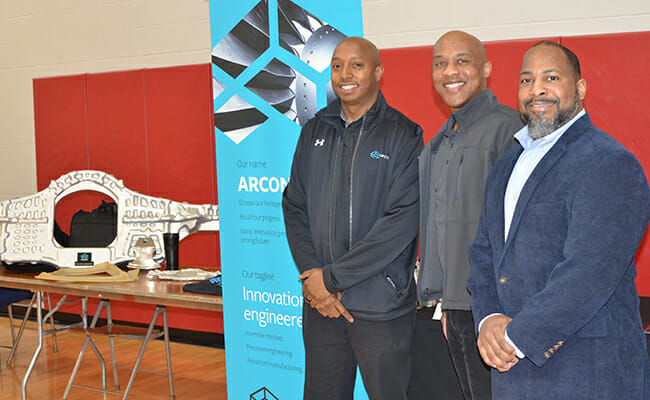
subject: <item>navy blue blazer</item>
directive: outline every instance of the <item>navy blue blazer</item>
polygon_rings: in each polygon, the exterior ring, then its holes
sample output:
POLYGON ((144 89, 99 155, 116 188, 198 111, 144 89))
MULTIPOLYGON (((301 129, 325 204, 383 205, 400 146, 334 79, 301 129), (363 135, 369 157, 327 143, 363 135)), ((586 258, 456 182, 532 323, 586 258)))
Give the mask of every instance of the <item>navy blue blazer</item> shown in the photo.
POLYGON ((513 318, 507 329, 509 336, 527 357, 504 374, 493 370, 493 398, 498 399, 649 399, 648 355, 639 312, 639 300, 634 281, 636 274, 634 256, 650 220, 650 189, 641 166, 634 156, 611 137, 593 125, 588 115, 584 115, 571 126, 539 163, 524 186, 515 210, 508 238, 504 242, 504 193, 513 168, 523 149, 520 145, 508 152, 495 164, 488 179, 483 209, 477 235, 470 249, 472 269, 468 285, 474 317, 477 323, 490 313, 502 313, 513 318))

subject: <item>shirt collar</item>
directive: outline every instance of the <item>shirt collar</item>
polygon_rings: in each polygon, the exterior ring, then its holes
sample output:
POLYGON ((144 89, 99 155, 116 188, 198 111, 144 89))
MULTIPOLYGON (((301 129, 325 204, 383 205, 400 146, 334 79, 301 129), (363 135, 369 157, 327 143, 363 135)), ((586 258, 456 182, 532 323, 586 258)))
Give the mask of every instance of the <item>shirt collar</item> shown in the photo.
POLYGON ((341 118, 343 122, 345 127, 349 126, 350 123, 347 118, 341 106, 340 114, 340 118, 341 118))
POLYGON ((520 144, 525 150, 535 147, 550 143, 554 143, 569 129, 571 125, 586 113, 584 107, 579 113, 574 116, 571 120, 553 132, 539 139, 535 140, 529 135, 528 129, 528 125, 527 125, 517 132, 516 132, 514 136, 520 144))
POLYGON ((454 122, 461 126, 471 123, 483 117, 485 112, 483 110, 490 106, 491 103, 496 103, 496 97, 490 89, 485 89, 477 95, 468 103, 460 109, 453 112, 449 121, 452 127, 454 122))
POLYGON ((380 105, 380 99, 383 93, 379 92, 378 97, 374 104, 362 115, 354 121, 350 122, 344 112, 341 104, 340 109, 339 115, 344 124, 346 128, 351 124, 355 122, 363 119, 366 115, 370 116, 377 113, 379 109, 380 105))

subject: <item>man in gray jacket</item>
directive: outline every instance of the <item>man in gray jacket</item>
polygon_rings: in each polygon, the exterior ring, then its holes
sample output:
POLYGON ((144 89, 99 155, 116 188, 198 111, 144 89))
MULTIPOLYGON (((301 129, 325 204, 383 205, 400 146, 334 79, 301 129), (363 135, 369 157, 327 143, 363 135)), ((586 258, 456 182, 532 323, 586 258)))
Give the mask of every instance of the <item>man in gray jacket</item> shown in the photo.
POLYGON ((452 112, 450 117, 422 152, 419 161, 421 208, 420 218, 421 240, 420 258, 421 264, 418 282, 418 300, 421 305, 435 306, 442 298, 442 328, 458 378, 465 399, 490 399, 490 372, 479 356, 470 305, 470 296, 466 286, 470 273, 468 249, 476 234, 483 198, 485 183, 491 167, 507 150, 515 145, 513 134, 523 126, 518 113, 513 109, 499 103, 486 83, 492 68, 482 44, 476 37, 460 31, 452 31, 443 35, 433 47, 433 79, 435 88, 452 112))

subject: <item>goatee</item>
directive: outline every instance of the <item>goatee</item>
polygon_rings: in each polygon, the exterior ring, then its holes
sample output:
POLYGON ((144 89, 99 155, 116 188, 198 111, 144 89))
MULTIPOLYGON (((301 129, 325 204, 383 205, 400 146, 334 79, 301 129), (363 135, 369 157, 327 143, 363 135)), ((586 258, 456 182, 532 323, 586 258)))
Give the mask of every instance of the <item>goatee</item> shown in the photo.
MULTIPOLYGON (((529 113, 523 113, 522 115, 524 120, 527 124, 530 137, 536 140, 546 136, 558 129, 571 119, 576 113, 580 105, 578 93, 577 90, 574 97, 574 102, 571 107, 564 109, 559 109, 559 111, 547 119, 531 119, 529 113)), ((536 99, 530 99, 526 101, 525 106, 527 106, 533 101, 537 101, 554 102, 559 104, 555 99, 538 98, 536 99)))

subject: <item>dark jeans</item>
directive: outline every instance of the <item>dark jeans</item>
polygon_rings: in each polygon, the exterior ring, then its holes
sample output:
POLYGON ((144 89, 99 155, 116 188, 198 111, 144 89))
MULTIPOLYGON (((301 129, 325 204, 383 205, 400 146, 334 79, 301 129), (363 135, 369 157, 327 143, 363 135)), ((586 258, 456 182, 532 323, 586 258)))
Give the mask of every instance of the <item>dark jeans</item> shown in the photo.
POLYGON ((459 379, 462 392, 465 400, 491 399, 491 373, 489 368, 482 360, 479 353, 476 341, 474 322, 471 311, 455 310, 447 310, 447 332, 448 346, 455 370, 459 379))
POLYGON ((306 303, 303 309, 303 337, 305 346, 306 364, 304 395, 304 400, 352 400, 353 396, 357 364, 359 367, 365 388, 371 400, 406 400, 411 365, 410 350, 415 324, 415 316, 413 312, 390 321, 366 321, 357 319, 351 324, 342 318, 332 319, 323 317, 306 303))
POLYGON ((411 351, 412 357, 412 368, 408 394, 409 400, 457 400, 462 399, 459 383, 450 356, 446 340, 443 335, 440 321, 432 319, 434 307, 422 309, 416 312, 416 327, 411 351))

